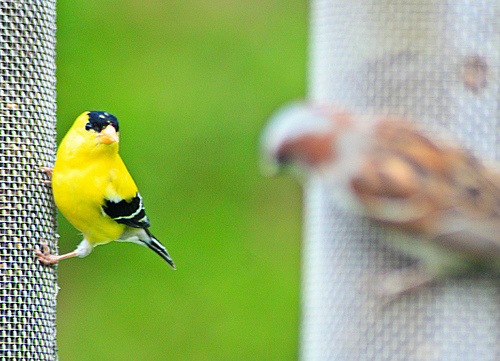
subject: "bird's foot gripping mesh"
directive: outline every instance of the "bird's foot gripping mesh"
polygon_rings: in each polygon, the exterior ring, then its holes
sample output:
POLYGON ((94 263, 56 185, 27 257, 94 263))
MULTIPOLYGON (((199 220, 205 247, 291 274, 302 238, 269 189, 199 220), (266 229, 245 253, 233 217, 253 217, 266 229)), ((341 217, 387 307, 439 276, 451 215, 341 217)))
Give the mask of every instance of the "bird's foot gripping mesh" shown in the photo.
MULTIPOLYGON (((498 1, 446 0, 419 1, 313 0, 311 10, 309 97, 313 100, 332 103, 355 110, 393 113, 407 115, 431 129, 445 128, 480 158, 491 160, 498 159, 500 17, 498 1)), ((305 231, 301 344, 301 360, 318 360, 500 360, 500 304, 497 280, 487 275, 446 280, 403 296, 393 302, 385 303, 366 284, 367 277, 379 275, 408 265, 412 262, 387 248, 379 232, 365 221, 345 214, 330 201, 326 187, 318 180, 312 180, 305 191, 305 231)))
POLYGON ((55 311, 57 290, 55 269, 42 266, 33 256, 32 248, 39 247, 40 241, 45 241, 54 247, 55 237, 55 214, 50 187, 41 182, 46 176, 37 169, 42 166, 52 166, 55 155, 55 1, 47 0, 31 1, 0 1, 0 172, 0 360, 56 360, 55 325, 55 311))

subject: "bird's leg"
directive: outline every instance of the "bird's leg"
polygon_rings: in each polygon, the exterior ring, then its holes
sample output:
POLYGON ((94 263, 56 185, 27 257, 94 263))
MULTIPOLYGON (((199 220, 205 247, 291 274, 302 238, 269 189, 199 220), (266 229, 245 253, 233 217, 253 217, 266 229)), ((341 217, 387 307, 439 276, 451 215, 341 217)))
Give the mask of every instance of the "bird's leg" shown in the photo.
POLYGON ((33 249, 34 252, 38 260, 42 263, 46 265, 52 265, 57 264, 60 260, 73 257, 78 256, 78 252, 74 251, 63 255, 55 255, 51 254, 49 249, 46 243, 42 242, 43 252, 39 251, 40 250, 33 249))
MULTIPOLYGON (((53 168, 43 167, 41 167, 38 169, 46 173, 51 177, 52 177, 53 172, 53 168)), ((42 181, 43 184, 50 184, 52 183, 51 180, 47 180, 49 181, 42 181)))
POLYGON ((44 264, 48 265, 52 265, 63 259, 74 257, 84 257, 91 253, 93 246, 88 242, 86 238, 84 238, 74 251, 66 254, 56 256, 51 254, 48 247, 46 243, 42 241, 41 243, 43 248, 43 252, 33 249, 34 252, 38 260, 44 264))

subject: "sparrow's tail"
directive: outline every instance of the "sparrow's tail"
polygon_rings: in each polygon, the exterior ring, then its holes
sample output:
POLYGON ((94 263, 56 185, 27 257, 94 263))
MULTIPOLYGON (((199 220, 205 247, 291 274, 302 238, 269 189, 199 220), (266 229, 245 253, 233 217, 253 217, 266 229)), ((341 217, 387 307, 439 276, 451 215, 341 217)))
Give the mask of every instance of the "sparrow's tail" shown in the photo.
POLYGON ((144 231, 149 235, 148 239, 141 239, 141 243, 142 242, 149 248, 155 252, 161 257, 175 270, 176 268, 172 259, 169 254, 167 250, 161 243, 158 239, 156 239, 148 229, 144 229, 144 231))

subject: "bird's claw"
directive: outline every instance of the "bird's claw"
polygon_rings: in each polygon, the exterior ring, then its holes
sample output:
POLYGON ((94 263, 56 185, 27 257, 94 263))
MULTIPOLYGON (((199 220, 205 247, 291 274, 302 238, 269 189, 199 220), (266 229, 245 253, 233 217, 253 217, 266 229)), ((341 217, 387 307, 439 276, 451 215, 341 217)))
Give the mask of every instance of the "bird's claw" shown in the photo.
MULTIPOLYGON (((46 173, 51 177, 52 177, 53 173, 53 168, 45 167, 39 167, 38 169, 46 173)), ((41 183, 46 184, 52 184, 52 181, 50 180, 46 181, 41 181, 41 183)))
POLYGON ((45 167, 39 167, 38 169, 50 175, 51 177, 53 173, 53 168, 45 167))
POLYGON ((45 242, 41 242, 42 248, 43 248, 43 252, 40 251, 36 249, 33 249, 35 255, 40 262, 46 265, 53 265, 58 263, 59 257, 55 255, 51 254, 47 244, 45 242))

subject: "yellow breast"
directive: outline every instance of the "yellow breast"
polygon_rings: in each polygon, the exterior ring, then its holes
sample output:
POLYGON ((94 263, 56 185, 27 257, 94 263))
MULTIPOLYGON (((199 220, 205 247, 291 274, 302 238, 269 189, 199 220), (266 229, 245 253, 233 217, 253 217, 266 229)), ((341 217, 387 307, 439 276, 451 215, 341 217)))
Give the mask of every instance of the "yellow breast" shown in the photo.
POLYGON ((81 137, 72 139, 67 136, 62 142, 58 150, 52 180, 52 184, 55 202, 61 212, 75 228, 81 231, 91 245, 103 244, 117 239, 123 232, 126 226, 118 223, 103 213, 102 207, 106 199, 129 199, 135 196, 137 188, 121 159, 118 154, 118 144, 108 145, 83 144, 87 140, 81 137))

